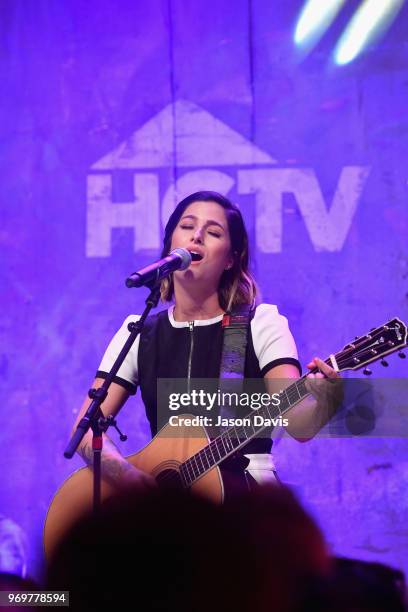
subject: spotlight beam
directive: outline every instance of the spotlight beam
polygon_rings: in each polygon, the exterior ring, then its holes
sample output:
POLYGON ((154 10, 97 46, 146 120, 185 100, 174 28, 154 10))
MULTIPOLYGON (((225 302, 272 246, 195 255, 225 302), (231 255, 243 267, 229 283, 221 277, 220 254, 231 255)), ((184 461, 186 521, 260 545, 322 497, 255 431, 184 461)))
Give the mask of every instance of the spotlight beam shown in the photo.
POLYGON ((297 46, 304 49, 309 50, 315 46, 334 20, 340 10, 344 4, 346 0, 308 0, 305 4, 298 19, 294 35, 294 41, 297 46))
POLYGON ((365 0, 353 16, 338 42, 334 51, 334 60, 337 65, 344 65, 349 63, 357 57, 368 45, 372 41, 383 33, 389 28, 404 3, 404 0, 365 0))

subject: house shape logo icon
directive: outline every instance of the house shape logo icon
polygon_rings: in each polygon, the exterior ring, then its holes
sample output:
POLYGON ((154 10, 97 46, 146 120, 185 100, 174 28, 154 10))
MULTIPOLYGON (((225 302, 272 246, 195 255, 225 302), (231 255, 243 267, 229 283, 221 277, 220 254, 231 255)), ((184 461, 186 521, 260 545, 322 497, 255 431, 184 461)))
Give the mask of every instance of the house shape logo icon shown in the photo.
POLYGON ((127 140, 92 165, 92 170, 133 169, 142 169, 168 167, 175 165, 180 168, 191 167, 210 167, 241 165, 251 166, 262 164, 275 164, 276 160, 258 148, 240 134, 196 104, 186 100, 180 100, 168 105, 139 129, 127 140))

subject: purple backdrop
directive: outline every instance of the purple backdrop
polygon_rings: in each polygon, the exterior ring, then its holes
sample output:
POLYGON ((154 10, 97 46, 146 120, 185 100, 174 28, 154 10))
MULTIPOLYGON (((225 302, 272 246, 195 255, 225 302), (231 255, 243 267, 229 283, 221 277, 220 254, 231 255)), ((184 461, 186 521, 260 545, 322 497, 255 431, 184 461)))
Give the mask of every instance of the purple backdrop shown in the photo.
MULTIPOLYGON (((42 524, 54 491, 81 460, 66 461, 62 454, 73 420, 107 343, 128 313, 142 311, 144 291, 127 291, 123 281, 129 273, 151 261, 158 254, 164 221, 180 196, 204 187, 228 193, 243 209, 253 245, 253 266, 266 302, 276 303, 289 319, 303 365, 316 353, 324 357, 358 335, 396 315, 406 318, 408 261, 407 250, 407 155, 408 135, 407 12, 405 7, 384 38, 348 67, 335 68, 329 56, 342 29, 359 2, 351 2, 309 57, 296 54, 292 35, 302 2, 254 0, 157 1, 153 2, 2 0, 0 25, 1 123, 0 157, 2 182, 1 350, 0 364, 3 393, 0 511, 24 528, 29 544, 29 573, 40 573, 42 524)), ((335 553, 382 561, 408 570, 407 494, 407 439, 354 439, 318 439, 305 445, 283 438, 275 447, 281 477, 294 486, 323 529, 335 553)), ((123 452, 136 451, 148 437, 140 398, 130 400, 119 421, 129 436, 123 452)), ((393 376, 407 376, 403 361, 391 358, 393 376)))

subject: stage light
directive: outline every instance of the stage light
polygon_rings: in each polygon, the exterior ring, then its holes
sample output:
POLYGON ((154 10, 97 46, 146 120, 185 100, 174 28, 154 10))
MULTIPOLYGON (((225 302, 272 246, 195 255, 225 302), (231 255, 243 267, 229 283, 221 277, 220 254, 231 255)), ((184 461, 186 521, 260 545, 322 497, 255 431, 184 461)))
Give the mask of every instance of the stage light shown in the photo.
POLYGON ((299 47, 309 50, 317 43, 329 27, 344 4, 346 0, 325 0, 323 3, 322 0, 308 0, 305 4, 299 17, 296 27, 294 37, 295 44, 299 47))
POLYGON ((394 19, 404 3, 404 0, 365 0, 353 16, 350 22, 341 37, 334 51, 334 62, 339 65, 344 65, 355 59, 367 46, 371 42, 386 30, 394 19))

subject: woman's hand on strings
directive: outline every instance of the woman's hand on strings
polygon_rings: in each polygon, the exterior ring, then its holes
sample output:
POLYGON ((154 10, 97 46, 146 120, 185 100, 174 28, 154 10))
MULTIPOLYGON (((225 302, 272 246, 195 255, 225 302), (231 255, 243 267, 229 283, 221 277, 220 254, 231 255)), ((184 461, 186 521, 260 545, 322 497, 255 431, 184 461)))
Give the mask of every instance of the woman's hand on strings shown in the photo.
POLYGON ((327 412, 327 421, 331 418, 342 401, 344 396, 343 387, 343 383, 339 374, 335 369, 318 357, 314 357, 307 365, 308 370, 319 370, 316 372, 311 371, 306 378, 306 385, 308 390, 315 398, 319 408, 327 412))

